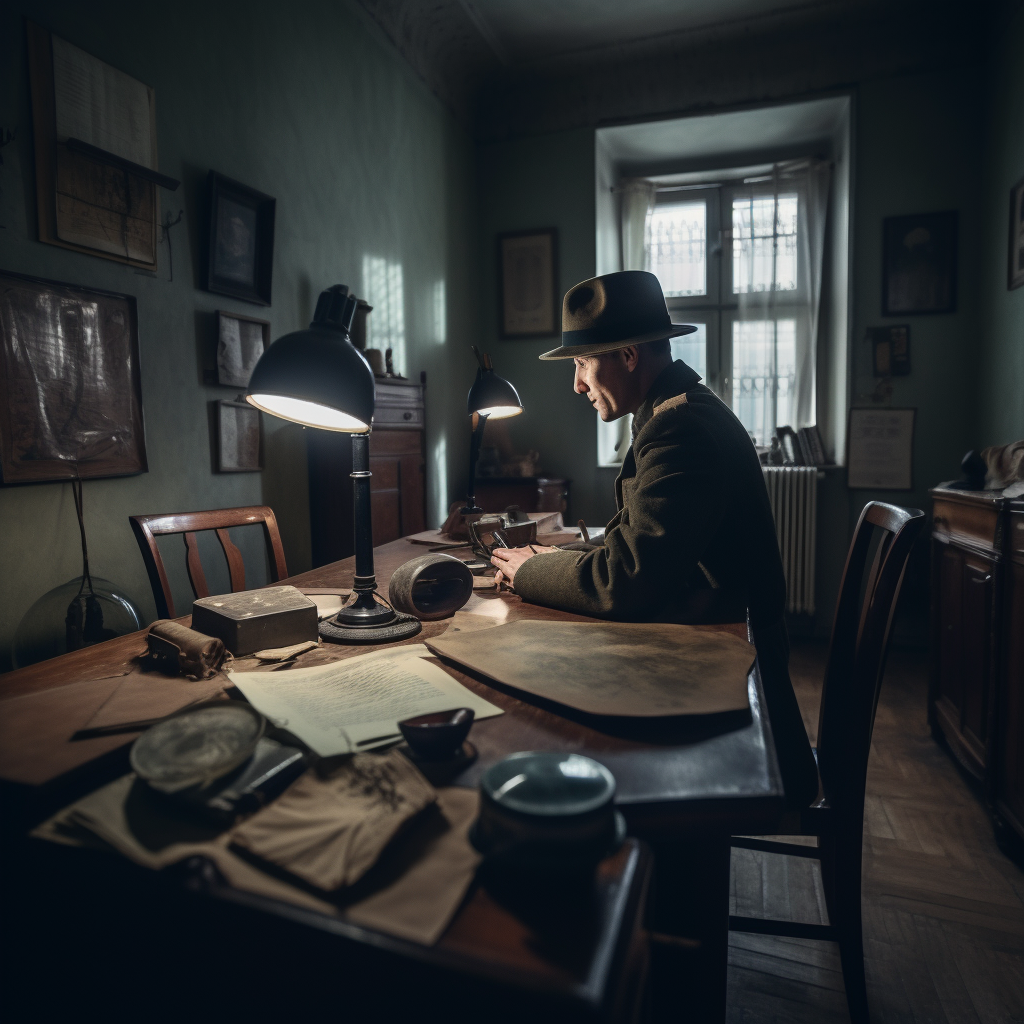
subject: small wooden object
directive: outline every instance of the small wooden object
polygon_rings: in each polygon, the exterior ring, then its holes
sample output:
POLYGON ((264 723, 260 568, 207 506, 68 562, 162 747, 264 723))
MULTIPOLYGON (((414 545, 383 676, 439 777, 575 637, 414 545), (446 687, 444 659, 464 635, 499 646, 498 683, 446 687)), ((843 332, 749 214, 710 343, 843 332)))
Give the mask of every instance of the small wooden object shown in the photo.
POLYGON ((199 599, 193 604, 192 623, 195 630, 220 639, 232 654, 243 655, 270 648, 282 648, 318 638, 318 619, 316 604, 293 586, 282 586, 199 599))

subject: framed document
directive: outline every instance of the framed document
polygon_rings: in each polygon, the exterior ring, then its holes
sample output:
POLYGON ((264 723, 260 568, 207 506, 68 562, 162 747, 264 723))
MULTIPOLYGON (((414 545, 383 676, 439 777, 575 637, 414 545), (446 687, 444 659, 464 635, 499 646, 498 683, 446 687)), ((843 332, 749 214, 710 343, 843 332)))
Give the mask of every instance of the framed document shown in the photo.
POLYGON ((1024 285, 1024 178, 1013 187, 1010 196, 1010 220, 1008 274, 1008 286, 1011 290, 1024 285))
POLYGON ((217 310, 218 334, 217 363, 217 384, 237 388, 247 388, 252 371, 265 350, 270 344, 270 325, 268 321, 248 316, 217 310))
POLYGON ((270 305, 276 201, 271 197, 211 170, 208 182, 209 193, 210 227, 206 286, 208 291, 238 298, 260 305, 270 305))
POLYGON ((885 218, 883 224, 883 316, 950 313, 956 311, 957 227, 957 211, 944 212, 885 218))
POLYGON ((135 297, 1 272, 0 277, 0 476, 3 484, 124 476, 148 471, 142 403, 136 304, 135 297))
POLYGON ((505 340, 547 337, 558 333, 560 327, 558 303, 557 266, 557 230, 552 228, 502 234, 498 236, 499 336, 505 340))
POLYGON ((909 490, 913 488, 912 459, 915 409, 898 409, 856 408, 850 410, 849 439, 848 487, 852 489, 878 489, 909 490))
POLYGON ((256 472, 262 470, 262 423, 259 411, 245 402, 222 401, 215 402, 217 431, 216 446, 218 472, 256 472))

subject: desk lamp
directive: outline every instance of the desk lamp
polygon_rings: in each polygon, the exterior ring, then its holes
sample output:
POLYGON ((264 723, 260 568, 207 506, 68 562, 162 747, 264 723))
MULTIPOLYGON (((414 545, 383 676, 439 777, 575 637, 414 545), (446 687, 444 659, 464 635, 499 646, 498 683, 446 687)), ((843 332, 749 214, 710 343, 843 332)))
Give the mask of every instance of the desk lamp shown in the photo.
POLYGON ((489 355, 480 353, 474 345, 473 350, 479 363, 476 379, 468 394, 468 411, 472 418, 473 430, 471 439, 469 487, 466 506, 460 510, 461 514, 479 514, 484 511, 475 502, 475 480, 476 468, 486 423, 489 418, 498 419, 510 418, 523 412, 522 403, 514 387, 494 372, 489 355))
POLYGON ((398 613, 377 599, 373 559, 368 443, 375 403, 375 377, 364 356, 351 344, 349 333, 358 302, 342 284, 321 292, 310 327, 281 337, 263 353, 252 372, 245 401, 268 414, 305 426, 351 434, 355 555, 354 601, 341 609, 337 616, 319 623, 320 636, 333 642, 374 643, 404 639, 419 632, 420 622, 414 617, 398 613))

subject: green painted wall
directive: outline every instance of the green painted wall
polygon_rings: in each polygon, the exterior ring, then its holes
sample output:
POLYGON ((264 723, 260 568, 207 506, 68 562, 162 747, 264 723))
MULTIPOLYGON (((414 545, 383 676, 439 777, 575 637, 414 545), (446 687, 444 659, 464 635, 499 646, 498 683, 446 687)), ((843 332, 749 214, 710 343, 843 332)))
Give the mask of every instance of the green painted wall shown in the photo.
MULTIPOLYGON (((241 6, 182 1, 171 10, 106 0, 90 3, 8 3, 0 14, 0 124, 18 132, 0 167, 0 268, 137 296, 149 472, 137 477, 88 482, 84 489, 92 571, 119 584, 151 619, 155 608, 127 516, 268 502, 279 517, 290 571, 310 567, 306 456, 302 429, 266 417, 266 469, 262 474, 218 475, 211 470, 208 402, 234 393, 202 385, 200 350, 212 340, 215 309, 236 310, 271 320, 273 338, 306 324, 320 289, 340 281, 365 295, 364 259, 376 256, 402 268, 406 355, 399 367, 412 377, 428 370, 428 470, 430 519, 436 519, 449 498, 448 463, 461 466, 468 442, 460 402, 470 368, 450 382, 448 353, 477 339, 473 144, 353 3, 316 0, 293 6, 260 0, 241 6), (185 209, 185 221, 174 232, 174 281, 170 282, 164 246, 156 276, 37 242, 24 15, 155 88, 160 168, 184 182, 179 192, 161 194, 162 210, 185 209), (211 168, 277 197, 272 308, 258 307, 207 293, 198 286, 206 226, 205 180, 211 168)), ((5 668, 14 631, 26 608, 46 590, 80 573, 80 558, 73 503, 67 483, 0 488, 0 668, 5 668)), ((177 599, 187 609, 190 595, 177 542, 173 563, 177 599)))
POLYGON ((1024 4, 1006 5, 994 28, 986 102, 989 136, 983 198, 983 247, 981 259, 982 338, 981 361, 978 382, 978 410, 975 443, 979 448, 994 444, 1003 444, 1024 438, 1024 286, 1011 291, 1007 287, 1009 192, 1024 176, 1024 67, 1019 44, 1024 35, 1024 4))
POLYGON ((498 337, 497 233, 522 229, 557 227, 559 295, 576 283, 595 275, 596 237, 594 190, 594 132, 590 128, 478 146, 479 221, 483 286, 482 336, 498 373, 514 383, 523 402, 525 413, 508 422, 511 439, 518 452, 539 451, 541 468, 551 474, 571 478, 571 516, 602 525, 614 512, 612 489, 615 471, 597 468, 596 433, 593 409, 584 397, 573 394, 573 369, 570 361, 540 362, 537 355, 558 345, 559 336, 536 340, 501 341, 498 337))

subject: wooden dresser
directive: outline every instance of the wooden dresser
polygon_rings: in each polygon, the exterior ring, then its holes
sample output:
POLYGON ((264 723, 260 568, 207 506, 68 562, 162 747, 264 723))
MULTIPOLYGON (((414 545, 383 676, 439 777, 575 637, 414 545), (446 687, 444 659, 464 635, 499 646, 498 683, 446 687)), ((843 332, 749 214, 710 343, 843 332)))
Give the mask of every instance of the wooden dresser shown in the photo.
POLYGON ((935 489, 930 492, 933 498, 931 670, 929 693, 929 721, 934 733, 942 736, 961 764, 981 782, 998 831, 1006 839, 1008 827, 1024 841, 1024 502, 1007 500, 987 492, 935 489))
MULTIPOLYGON (((369 445, 374 546, 426 529, 425 442, 425 373, 419 382, 385 378, 376 380, 376 407, 369 445)), ((351 440, 348 434, 308 429, 307 442, 313 568, 351 556, 354 551, 351 440)))

